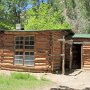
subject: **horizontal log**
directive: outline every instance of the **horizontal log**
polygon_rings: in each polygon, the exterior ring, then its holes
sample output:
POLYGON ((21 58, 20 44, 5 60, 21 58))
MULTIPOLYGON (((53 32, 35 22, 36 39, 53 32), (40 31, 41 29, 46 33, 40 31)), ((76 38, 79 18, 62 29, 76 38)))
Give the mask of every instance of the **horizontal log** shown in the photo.
POLYGON ((86 45, 88 46, 83 46, 83 48, 87 48, 85 47, 89 48, 88 47, 90 48, 90 45, 86 45))
POLYGON ((84 68, 90 68, 90 65, 84 65, 84 68))
POLYGON ((48 64, 44 63, 35 63, 35 66, 46 66, 48 64))
POLYGON ((90 65, 90 61, 89 63, 84 62, 84 65, 90 65))
POLYGON ((14 64, 13 63, 13 61, 9 60, 3 60, 2 63, 14 64))
POLYGON ((46 58, 35 58, 35 60, 46 60, 46 58))
POLYGON ((3 56, 3 59, 8 60, 14 60, 14 57, 10 56, 3 56))
POLYGON ((83 50, 90 50, 90 48, 83 48, 83 50))
POLYGON ((35 60, 35 63, 48 63, 48 61, 46 60, 35 60))

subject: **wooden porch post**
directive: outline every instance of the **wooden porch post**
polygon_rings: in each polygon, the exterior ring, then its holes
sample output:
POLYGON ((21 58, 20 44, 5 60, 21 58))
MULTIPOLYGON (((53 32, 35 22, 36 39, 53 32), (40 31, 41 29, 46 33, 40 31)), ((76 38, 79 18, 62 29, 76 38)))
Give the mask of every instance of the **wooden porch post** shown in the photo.
POLYGON ((62 49, 62 55, 63 53, 62 60, 62 73, 64 76, 65 72, 65 37, 63 36, 62 49))
POLYGON ((70 44, 70 62, 69 67, 71 71, 72 68, 72 44, 70 44))
POLYGON ((62 73, 64 76, 65 72, 65 44, 67 43, 71 45, 70 48, 70 62, 69 67, 71 70, 72 66, 72 46, 73 40, 66 40, 65 42, 65 36, 63 36, 63 39, 59 39, 57 40, 62 42, 62 55, 61 53, 62 59, 62 73))

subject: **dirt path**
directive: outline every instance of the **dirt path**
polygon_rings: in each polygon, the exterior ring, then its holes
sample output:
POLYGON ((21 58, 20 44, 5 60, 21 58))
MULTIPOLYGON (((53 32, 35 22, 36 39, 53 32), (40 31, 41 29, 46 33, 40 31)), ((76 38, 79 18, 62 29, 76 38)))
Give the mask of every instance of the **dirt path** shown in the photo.
MULTIPOLYGON (((52 86, 46 87, 42 89, 39 90, 90 90, 90 70, 82 70, 84 71, 80 70, 75 70, 75 71, 67 75, 56 74, 46 73, 29 73, 32 74, 38 77, 39 78, 43 77, 44 78, 48 79, 54 82, 54 84, 52 86)), ((0 73, 4 73, 8 75, 10 74, 10 71, 0 71, 0 73)))
MULTIPOLYGON (((42 90, 90 90, 90 70, 82 70, 84 71, 80 70, 76 70, 70 74, 67 75, 53 74, 48 73, 50 74, 44 74, 44 78, 45 77, 48 79, 53 80, 51 81, 55 82, 55 84, 49 87, 47 87, 44 89, 42 90)), ((39 73, 38 76, 40 76, 39 73)))

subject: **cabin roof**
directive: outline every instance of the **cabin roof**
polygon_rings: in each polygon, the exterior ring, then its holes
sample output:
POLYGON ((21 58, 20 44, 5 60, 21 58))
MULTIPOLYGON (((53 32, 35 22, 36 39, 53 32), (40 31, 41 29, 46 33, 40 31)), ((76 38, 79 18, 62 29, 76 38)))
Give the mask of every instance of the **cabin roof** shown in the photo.
POLYGON ((0 30, 0 31, 13 32, 34 32, 47 31, 64 31, 62 30, 67 31, 71 31, 71 29, 53 29, 51 30, 0 30))
POLYGON ((19 33, 30 34, 36 32, 59 32, 65 35, 66 37, 71 36, 75 33, 70 29, 53 29, 51 30, 0 30, 0 34, 4 34, 2 33, 7 34, 21 34, 19 33))
POLYGON ((73 38, 90 38, 90 34, 75 34, 74 33, 73 38))

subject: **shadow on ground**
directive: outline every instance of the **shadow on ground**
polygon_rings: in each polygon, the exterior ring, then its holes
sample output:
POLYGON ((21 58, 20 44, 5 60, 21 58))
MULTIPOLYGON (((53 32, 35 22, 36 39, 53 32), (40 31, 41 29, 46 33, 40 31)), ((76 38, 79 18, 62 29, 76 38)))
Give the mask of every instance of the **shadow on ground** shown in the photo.
MULTIPOLYGON (((79 69, 74 69, 70 70, 68 69, 66 70, 65 71, 65 75, 72 76, 76 76, 78 75, 83 71, 79 69)), ((54 74, 62 74, 62 71, 56 71, 54 72, 52 73, 54 74)))
MULTIPOLYGON (((52 88, 49 90, 82 90, 80 89, 76 89, 65 86, 60 86, 57 88, 52 88)), ((90 87, 86 87, 88 88, 82 89, 83 90, 90 90, 90 87)))

